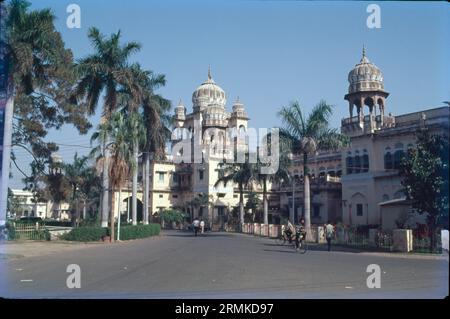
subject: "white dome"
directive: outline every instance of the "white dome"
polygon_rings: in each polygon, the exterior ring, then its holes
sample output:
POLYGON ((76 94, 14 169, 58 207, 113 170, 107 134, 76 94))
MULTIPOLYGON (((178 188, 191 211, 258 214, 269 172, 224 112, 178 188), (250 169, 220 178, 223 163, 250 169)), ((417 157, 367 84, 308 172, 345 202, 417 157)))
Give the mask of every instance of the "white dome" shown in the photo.
POLYGON ((363 91, 371 91, 384 90, 383 81, 383 77, 382 73, 378 67, 369 61, 369 60, 366 56, 365 50, 363 47, 363 55, 359 63, 350 71, 348 76, 349 86, 348 93, 353 93, 363 91))
POLYGON ((217 105, 225 107, 226 101, 225 93, 223 89, 215 83, 211 76, 210 70, 208 70, 208 79, 197 88, 194 92, 192 96, 192 101, 195 109, 197 106, 201 109, 210 105, 217 105))

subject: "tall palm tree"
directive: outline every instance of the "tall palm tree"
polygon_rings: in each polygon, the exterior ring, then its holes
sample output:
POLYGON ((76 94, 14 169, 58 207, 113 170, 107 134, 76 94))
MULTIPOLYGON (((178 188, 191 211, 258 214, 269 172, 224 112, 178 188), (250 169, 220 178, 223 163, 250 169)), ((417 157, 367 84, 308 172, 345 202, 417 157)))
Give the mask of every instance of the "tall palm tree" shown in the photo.
POLYGON ((248 187, 251 183, 256 181, 255 175, 255 165, 249 162, 249 157, 246 153, 246 160, 242 163, 220 163, 218 170, 219 175, 218 179, 215 184, 215 188, 222 182, 226 188, 227 183, 230 182, 237 184, 239 192, 239 202, 240 222, 241 226, 244 222, 244 189, 248 187))
POLYGON ((263 194, 263 220, 264 224, 268 224, 268 193, 267 189, 268 183, 276 183, 280 184, 286 182, 290 179, 289 174, 288 168, 290 165, 290 161, 284 152, 280 152, 279 161, 279 166, 277 171, 273 174, 264 174, 260 168, 267 165, 258 161, 254 170, 253 170, 256 175, 256 179, 258 183, 262 186, 263 194))
MULTIPOLYGON (((148 70, 143 70, 138 63, 134 63, 130 68, 131 73, 133 77, 133 88, 138 88, 133 91, 125 89, 120 96, 121 103, 125 106, 130 113, 142 113, 145 125, 144 143, 142 148, 143 152, 143 210, 144 224, 148 224, 148 205, 150 182, 149 178, 150 170, 150 158, 164 158, 164 153, 165 143, 170 137, 169 122, 166 113, 170 108, 170 102, 154 92, 157 88, 165 85, 166 81, 164 75, 158 75, 148 70), (135 91, 139 91, 138 95, 132 96, 135 91)), ((133 182, 133 201, 136 202, 137 178, 137 171, 135 171, 132 178, 133 182)), ((139 141, 135 140, 134 145, 136 146, 134 151, 136 156, 138 152, 139 141)), ((136 206, 137 205, 133 205, 133 216, 135 216, 136 206)), ((133 217, 133 224, 135 219, 133 217)))
MULTIPOLYGON (((119 189, 119 198, 120 198, 122 186, 126 180, 130 169, 132 170, 136 167, 137 163, 134 162, 133 152, 133 148, 130 142, 131 141, 130 130, 130 120, 120 112, 116 112, 112 116, 110 121, 101 125, 98 132, 93 135, 93 140, 98 139, 101 145, 105 143, 104 139, 107 138, 109 142, 106 145, 108 152, 111 156, 111 161, 108 173, 112 189, 119 189)), ((114 228, 115 221, 114 210, 111 208, 110 217, 110 228, 111 242, 114 242, 115 237, 114 228)), ((110 204, 113 208, 113 197, 112 195, 110 204)), ((100 147, 96 147, 92 151, 98 151, 100 147)), ((119 219, 120 217, 120 208, 119 210, 119 219)))
POLYGON ((284 125, 280 130, 280 137, 289 147, 292 153, 301 155, 303 159, 304 193, 304 212, 305 226, 309 237, 311 233, 310 230, 311 225, 310 212, 310 186, 309 179, 308 158, 318 150, 329 150, 336 149, 348 143, 346 136, 342 135, 335 129, 329 127, 329 121, 332 114, 332 107, 322 100, 315 106, 307 116, 305 115, 297 101, 293 102, 288 106, 282 107, 278 114, 284 125))
POLYGON ((137 224, 137 194, 138 172, 138 163, 139 145, 145 144, 146 138, 145 132, 145 128, 141 114, 134 112, 129 115, 127 120, 129 129, 129 134, 130 142, 132 146, 133 154, 131 169, 132 177, 132 224, 135 225, 137 224))
MULTIPOLYGON (((83 99, 86 104, 90 114, 93 114, 98 105, 100 96, 104 93, 104 101, 102 115, 106 122, 110 120, 113 113, 117 110, 119 91, 124 88, 135 93, 132 96, 138 96, 139 92, 134 92, 137 88, 133 86, 132 75, 128 61, 131 55, 141 49, 140 43, 130 42, 120 45, 121 32, 119 31, 107 38, 96 28, 93 27, 89 29, 88 36, 95 50, 95 53, 84 58, 79 61, 76 67, 80 79, 75 90, 75 97, 83 99)), ((102 226, 106 228, 109 209, 109 192, 110 184, 108 171, 109 165, 109 158, 108 151, 105 145, 108 144, 108 138, 103 145, 106 151, 103 165, 102 182, 103 191, 102 196, 102 226)))

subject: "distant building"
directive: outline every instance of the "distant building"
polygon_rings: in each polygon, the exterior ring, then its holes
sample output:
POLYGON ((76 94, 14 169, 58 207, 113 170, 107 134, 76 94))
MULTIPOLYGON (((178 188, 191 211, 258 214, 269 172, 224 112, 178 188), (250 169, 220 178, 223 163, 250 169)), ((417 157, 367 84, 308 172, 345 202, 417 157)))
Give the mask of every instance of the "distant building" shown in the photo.
POLYGON ((384 90, 382 73, 374 64, 370 62, 363 51, 363 58, 348 75, 349 90, 345 98, 349 103, 349 117, 342 120, 341 132, 350 137, 351 143, 350 147, 342 150, 343 175, 341 180, 342 184, 342 221, 347 224, 383 224, 385 228, 395 228, 395 220, 402 214, 411 213, 411 206, 402 190, 401 180, 399 176, 400 163, 409 148, 415 147, 416 133, 423 129, 427 129, 432 133, 448 137, 450 116, 450 107, 443 107, 395 116, 389 112, 386 116, 387 107, 386 102, 389 93, 384 90), (352 113, 356 107, 356 116, 352 113), (368 114, 363 113, 368 110, 368 114))
MULTIPOLYGON (((442 107, 401 115, 392 115, 386 103, 389 94, 384 88, 382 71, 369 61, 363 48, 362 59, 348 74, 349 87, 345 99, 349 104, 349 117, 342 120, 341 132, 350 138, 350 146, 340 150, 325 152, 320 150, 308 158, 311 186, 311 220, 313 224, 322 224, 329 220, 350 225, 381 225, 387 229, 395 228, 397 219, 414 215, 410 202, 405 199, 399 175, 399 165, 408 148, 415 147, 415 133, 422 129, 448 137, 450 117, 450 107, 442 107)), ((191 140, 191 147, 179 149, 178 156, 186 156, 186 162, 175 163, 170 155, 165 161, 153 161, 151 165, 149 211, 154 214, 168 208, 179 208, 192 217, 204 218, 222 227, 228 213, 239 207, 239 193, 236 185, 215 185, 218 179, 218 163, 234 154, 235 148, 248 150, 248 143, 240 143, 229 138, 225 130, 233 128, 238 132, 247 132, 249 118, 241 101, 237 98, 230 113, 226 109, 226 96, 224 90, 217 85, 208 70, 208 78, 192 94, 193 111, 189 114, 181 100, 176 108, 173 119, 174 127, 180 129, 173 134, 179 134, 173 144, 186 138, 191 140), (208 196, 209 204, 202 207, 194 207, 190 204, 194 198, 203 195, 208 196), (195 161, 194 150, 200 151, 200 161, 195 161), (196 131, 197 123, 201 123, 201 132, 196 131)), ((295 185, 282 186, 268 183, 269 223, 279 223, 282 219, 294 216, 295 223, 304 214, 303 199, 303 167, 302 158, 294 157, 290 172, 297 180, 295 185)), ((122 194, 120 209, 123 214, 129 214, 130 184, 122 194)), ((138 215, 142 216, 142 190, 138 190, 138 215)), ((262 199, 262 189, 254 184, 253 190, 262 199)), ((423 216, 414 216, 409 222, 423 222, 423 216)), ((250 189, 246 188, 244 198, 246 203, 250 189)), ((114 204, 116 217, 119 205, 114 204)), ((118 201, 118 191, 113 197, 118 201)))
POLYGON ((9 212, 12 218, 27 217, 40 217, 43 219, 49 219, 49 218, 61 220, 70 220, 69 208, 69 204, 64 202, 59 204, 48 201, 39 201, 35 205, 33 198, 33 194, 31 191, 27 191, 20 189, 11 189, 12 193, 12 197, 9 199, 14 203, 10 212, 9 212))

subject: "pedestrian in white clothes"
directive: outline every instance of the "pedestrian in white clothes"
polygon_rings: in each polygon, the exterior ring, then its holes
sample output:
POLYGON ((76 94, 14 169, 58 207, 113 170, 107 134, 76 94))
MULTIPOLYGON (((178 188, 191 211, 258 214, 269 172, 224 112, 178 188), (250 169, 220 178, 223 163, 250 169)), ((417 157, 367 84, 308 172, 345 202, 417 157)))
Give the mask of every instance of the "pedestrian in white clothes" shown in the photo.
POLYGON ((203 219, 200 221, 201 234, 202 233, 203 235, 204 231, 205 223, 203 219))

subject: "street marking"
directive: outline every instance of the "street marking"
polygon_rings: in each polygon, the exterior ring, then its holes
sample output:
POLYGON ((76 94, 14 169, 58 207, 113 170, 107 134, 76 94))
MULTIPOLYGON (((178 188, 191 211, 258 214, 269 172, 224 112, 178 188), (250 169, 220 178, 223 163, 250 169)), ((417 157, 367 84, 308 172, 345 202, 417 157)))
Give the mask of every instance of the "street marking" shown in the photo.
POLYGON ((22 282, 33 282, 33 279, 21 279, 23 280, 19 280, 22 282))
POLYGON ((353 287, 349 286, 345 286, 345 289, 353 289, 353 287))
POLYGON ((18 268, 14 270, 18 271, 22 271, 24 269, 18 268))

